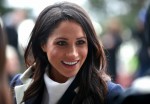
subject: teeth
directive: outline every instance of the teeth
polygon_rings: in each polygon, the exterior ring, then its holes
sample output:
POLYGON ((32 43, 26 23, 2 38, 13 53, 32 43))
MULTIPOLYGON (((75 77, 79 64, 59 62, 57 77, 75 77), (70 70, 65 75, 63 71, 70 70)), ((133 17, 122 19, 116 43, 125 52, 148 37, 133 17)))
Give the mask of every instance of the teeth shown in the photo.
POLYGON ((64 61, 62 62, 68 65, 73 65, 77 63, 77 61, 73 62, 66 62, 64 61))

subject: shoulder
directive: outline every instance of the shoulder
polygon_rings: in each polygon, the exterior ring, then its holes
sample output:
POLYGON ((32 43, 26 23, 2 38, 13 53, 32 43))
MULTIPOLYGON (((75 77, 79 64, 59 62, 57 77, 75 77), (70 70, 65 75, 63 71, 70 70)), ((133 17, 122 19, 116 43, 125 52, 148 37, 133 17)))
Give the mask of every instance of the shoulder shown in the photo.
POLYGON ((145 77, 141 77, 133 81, 132 85, 128 88, 126 89, 124 93, 123 93, 117 98, 116 103, 113 104, 138 104, 136 103, 141 104, 150 104, 150 99, 149 101, 150 95, 150 76, 143 76, 145 77))
POLYGON ((114 99, 121 95, 125 90, 124 89, 120 84, 117 84, 110 81, 107 82, 108 92, 106 98, 106 100, 107 104, 111 104, 112 99, 114 99))
POLYGON ((110 81, 107 82, 108 90, 108 96, 113 93, 119 93, 124 91, 124 88, 119 84, 114 83, 110 81))
POLYGON ((21 74, 18 74, 14 76, 10 83, 11 88, 12 87, 16 87, 14 86, 18 85, 22 84, 22 81, 20 79, 21 74))
POLYGON ((15 100, 13 101, 16 101, 17 104, 20 104, 22 100, 24 93, 28 87, 29 87, 33 80, 31 76, 32 75, 32 71, 31 68, 28 68, 23 74, 19 74, 15 75, 11 81, 10 85, 12 92, 13 95, 15 100))
POLYGON ((31 67, 29 67, 24 73, 15 75, 12 79, 10 83, 10 86, 13 87, 18 86, 16 85, 26 84, 30 82, 32 78, 31 77, 33 73, 31 67))

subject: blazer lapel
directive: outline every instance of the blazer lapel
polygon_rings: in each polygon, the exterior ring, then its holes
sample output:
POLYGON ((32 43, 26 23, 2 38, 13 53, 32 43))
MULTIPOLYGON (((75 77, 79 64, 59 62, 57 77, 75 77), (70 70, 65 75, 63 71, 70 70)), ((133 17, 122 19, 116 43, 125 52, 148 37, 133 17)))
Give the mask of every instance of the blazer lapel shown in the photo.
POLYGON ((24 90, 25 92, 26 90, 30 84, 31 80, 32 79, 28 79, 28 83, 22 85, 16 86, 15 85, 14 91, 15 89, 15 93, 17 104, 21 104, 20 103, 22 100, 24 94, 24 90))
POLYGON ((22 100, 24 93, 31 83, 32 83, 33 79, 32 79, 29 77, 33 74, 32 73, 31 67, 25 71, 20 77, 20 79, 22 83, 22 85, 17 85, 14 87, 15 97, 16 95, 16 100, 17 104, 21 104, 20 103, 22 100))
POLYGON ((59 101, 58 104, 71 104, 75 96, 77 95, 79 82, 79 78, 77 77, 76 77, 67 90, 59 101))

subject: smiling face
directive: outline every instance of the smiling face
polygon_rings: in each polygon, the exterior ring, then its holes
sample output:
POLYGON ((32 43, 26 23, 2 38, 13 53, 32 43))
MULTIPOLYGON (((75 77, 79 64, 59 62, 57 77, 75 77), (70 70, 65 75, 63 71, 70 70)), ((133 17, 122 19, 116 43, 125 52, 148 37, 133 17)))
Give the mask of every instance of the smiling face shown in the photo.
POLYGON ((54 81, 59 82, 63 82, 67 81, 67 79, 76 75, 80 69, 84 62, 87 56, 88 52, 88 45, 87 38, 81 26, 75 22, 71 21, 64 21, 59 24, 59 25, 50 35, 47 41, 47 43, 42 46, 43 51, 46 52, 49 62, 50 63, 52 67, 51 66, 50 76, 54 81))

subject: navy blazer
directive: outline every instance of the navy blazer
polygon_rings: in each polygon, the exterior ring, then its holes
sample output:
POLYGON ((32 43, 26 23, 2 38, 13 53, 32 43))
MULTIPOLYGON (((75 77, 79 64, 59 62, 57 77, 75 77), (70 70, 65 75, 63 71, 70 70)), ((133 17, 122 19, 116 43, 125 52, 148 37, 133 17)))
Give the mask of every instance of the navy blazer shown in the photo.
MULTIPOLYGON (((105 100, 105 104, 112 104, 112 101, 116 101, 114 99, 125 91, 124 90, 119 84, 116 84, 110 81, 107 82, 108 88, 108 92, 105 100)), ((70 104, 75 96, 76 94, 74 91, 75 88, 77 88, 77 83, 78 79, 74 78, 77 80, 74 80, 65 93, 60 100, 60 103, 58 104, 70 104)), ((16 75, 11 82, 11 84, 10 84, 12 88, 13 88, 18 85, 21 85, 22 83, 22 81, 20 79, 20 74, 18 75, 16 75)), ((37 98, 35 97, 30 99, 25 102, 25 104, 33 104, 34 101, 34 104, 40 104, 42 98, 42 94, 38 94, 41 96, 37 96, 40 98, 38 99, 39 101, 35 101, 35 99, 37 100, 37 98)), ((15 96, 14 94, 14 98, 15 100, 15 96)), ((100 103, 95 103, 98 104, 100 103)))

